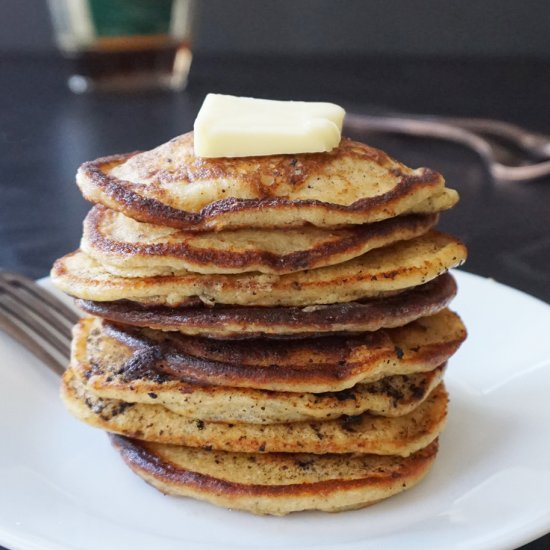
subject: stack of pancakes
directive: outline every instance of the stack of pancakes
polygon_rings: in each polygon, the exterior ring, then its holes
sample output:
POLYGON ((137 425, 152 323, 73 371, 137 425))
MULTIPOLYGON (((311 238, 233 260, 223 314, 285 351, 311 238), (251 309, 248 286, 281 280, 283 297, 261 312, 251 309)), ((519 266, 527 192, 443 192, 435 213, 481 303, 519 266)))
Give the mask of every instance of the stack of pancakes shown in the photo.
POLYGON ((71 365, 63 378, 62 395, 68 409, 82 421, 110 432, 115 447, 132 470, 165 493, 195 497, 228 507, 276 515, 307 509, 334 511, 361 507, 409 488, 425 475, 437 453, 438 437, 445 423, 448 397, 442 382, 446 362, 467 335, 459 317, 446 308, 457 290, 449 269, 464 262, 467 250, 457 239, 433 230, 440 212, 455 205, 458 193, 445 187, 443 177, 428 169, 412 170, 374 149, 346 138, 330 153, 208 159, 194 157, 192 133, 176 138, 152 151, 104 158, 82 165, 76 179, 85 197, 96 204, 86 218, 81 249, 55 262, 52 278, 88 314, 75 329, 71 365))

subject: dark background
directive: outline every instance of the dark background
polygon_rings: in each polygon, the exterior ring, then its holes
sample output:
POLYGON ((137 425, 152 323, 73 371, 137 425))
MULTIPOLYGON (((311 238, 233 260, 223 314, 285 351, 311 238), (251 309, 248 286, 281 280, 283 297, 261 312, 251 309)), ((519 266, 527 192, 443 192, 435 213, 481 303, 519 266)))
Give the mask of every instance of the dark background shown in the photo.
MULTIPOLYGON (((190 128, 205 93, 212 91, 272 98, 336 101, 351 111, 379 113, 384 111, 486 117, 507 120, 550 135, 550 3, 543 1, 489 0, 476 2, 452 0, 409 1, 309 0, 199 0, 194 35, 194 58, 189 87, 184 93, 72 95, 65 86, 66 68, 53 43, 46 3, 41 0, 0 0, 0 266, 38 278, 46 275, 53 260, 78 246, 82 219, 90 206, 82 199, 73 181, 79 163, 107 154, 151 148, 190 128)), ((471 250, 466 270, 502 281, 550 302, 550 178, 522 184, 492 181, 477 154, 450 143, 375 134, 356 136, 382 148, 411 166, 429 166, 443 172, 449 186, 460 190, 461 204, 443 216, 441 226, 465 240, 471 250)), ((550 549, 549 536, 529 545, 530 550, 550 549)))
MULTIPOLYGON (((201 54, 334 54, 441 56, 531 56, 547 58, 550 54, 550 6, 545 0, 268 0, 197 0, 194 50, 201 54)), ((54 50, 54 43, 50 30, 46 0, 0 0, 0 51, 48 52, 54 50)))

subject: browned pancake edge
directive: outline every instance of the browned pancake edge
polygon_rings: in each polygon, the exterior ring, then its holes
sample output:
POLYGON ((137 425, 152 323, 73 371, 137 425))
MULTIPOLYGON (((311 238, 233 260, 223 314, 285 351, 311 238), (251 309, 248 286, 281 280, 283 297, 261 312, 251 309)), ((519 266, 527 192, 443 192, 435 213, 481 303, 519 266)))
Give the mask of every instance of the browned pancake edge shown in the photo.
MULTIPOLYGON (((168 257, 189 262, 189 269, 211 266, 215 266, 223 273, 238 272, 260 266, 267 268, 266 272, 284 274, 333 264, 343 256, 347 259, 365 252, 368 245, 372 244, 368 250, 393 243, 398 240, 416 237, 426 232, 436 224, 438 219, 438 214, 426 214, 406 215, 374 223, 341 229, 342 237, 309 249, 281 255, 259 250, 247 250, 230 252, 211 248, 200 248, 186 242, 145 244, 137 242, 124 242, 111 238, 101 230, 102 219, 108 214, 108 208, 97 204, 87 215, 84 222, 84 231, 88 245, 86 249, 92 255, 99 254, 99 260, 108 259, 112 256, 118 259, 126 256, 141 257, 146 261, 150 258, 168 257)), ((284 238, 284 231, 277 237, 284 238)))
POLYGON ((77 306, 85 312, 117 323, 224 339, 294 336, 299 337, 331 333, 372 331, 404 325, 421 317, 434 314, 446 307, 456 294, 457 286, 453 276, 447 273, 425 284, 384 299, 361 302, 354 302, 311 307, 234 307, 228 306, 200 307, 173 307, 159 306, 147 307, 131 301, 97 302, 82 300, 76 300, 77 306))
MULTIPOLYGON (((162 457, 147 443, 117 435, 110 434, 112 444, 132 471, 165 494, 196 498, 220 506, 248 511, 258 514, 285 515, 292 512, 308 510, 336 511, 354 509, 369 505, 412 487, 422 479, 435 460, 438 450, 438 440, 408 457, 387 465, 388 460, 383 458, 377 472, 366 471, 365 476, 357 479, 336 479, 317 482, 280 485, 266 485, 237 483, 182 468, 162 457)), ((296 461, 304 468, 308 463, 303 455, 298 455, 296 461)))
MULTIPOLYGON (((404 375, 430 371, 447 361, 457 350, 466 337, 465 327, 456 314, 446 310, 434 316, 423 318, 403 327, 359 334, 288 340, 256 340, 252 346, 245 340, 233 340, 224 342, 174 333, 166 333, 103 322, 101 329, 103 335, 119 342, 131 357, 119 367, 119 375, 129 382, 145 377, 152 380, 175 379, 186 383, 269 390, 319 393, 345 390, 359 383, 371 382, 389 375, 404 375), (421 340, 426 330, 431 334, 438 330, 438 337, 421 340), (436 325, 440 322, 444 324, 443 332, 436 325)), ((88 320, 83 320, 75 330, 75 342, 81 342, 87 333, 88 320)))
POLYGON ((277 165, 278 177, 283 181, 292 181, 293 185, 301 184, 295 175, 294 165, 290 162, 293 157, 299 157, 302 164, 306 165, 301 177, 321 169, 334 158, 334 154, 354 155, 356 150, 372 159, 374 163, 385 167, 399 180, 393 189, 379 196, 360 199, 348 205, 329 203, 311 199, 293 200, 274 195, 271 186, 262 185, 259 173, 244 170, 252 158, 229 159, 199 159, 196 166, 186 166, 186 178, 192 182, 194 177, 201 178, 207 173, 221 178, 228 165, 235 171, 243 174, 254 188, 261 190, 261 198, 247 199, 231 197, 212 202, 197 212, 181 210, 162 202, 157 198, 144 196, 142 185, 119 179, 108 172, 141 152, 108 156, 84 163, 79 170, 77 181, 85 198, 96 203, 100 203, 139 221, 169 226, 190 231, 202 231, 222 228, 233 214, 238 214, 242 222, 231 227, 246 226, 246 213, 270 209, 274 214, 274 218, 281 220, 280 224, 288 226, 283 220, 293 219, 290 225, 297 226, 305 224, 304 218, 308 211, 317 211, 326 213, 343 213, 355 219, 352 223, 364 223, 371 213, 385 211, 392 212, 402 198, 422 189, 436 189, 443 186, 443 177, 438 173, 426 167, 407 174, 405 167, 381 151, 348 139, 343 139, 339 148, 329 153, 317 153, 297 155, 279 155, 266 157, 266 161, 277 165))

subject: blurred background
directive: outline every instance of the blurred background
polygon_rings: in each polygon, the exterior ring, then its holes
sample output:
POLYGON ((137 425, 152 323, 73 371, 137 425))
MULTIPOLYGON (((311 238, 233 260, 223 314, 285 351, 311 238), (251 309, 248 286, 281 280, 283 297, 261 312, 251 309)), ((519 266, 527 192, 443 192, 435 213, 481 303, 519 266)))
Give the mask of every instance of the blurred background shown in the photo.
MULTIPOLYGON (((426 0, 414 2, 406 0, 279 0, 198 0, 196 8, 196 24, 194 31, 193 49, 196 54, 272 54, 303 55, 330 54, 335 56, 353 54, 367 55, 446 56, 530 56, 546 58, 550 55, 550 11, 546 0, 483 0, 477 1, 445 0, 426 0)), ((3 0, 0 4, 0 49, 4 52, 51 53, 55 49, 46 0, 3 0)))

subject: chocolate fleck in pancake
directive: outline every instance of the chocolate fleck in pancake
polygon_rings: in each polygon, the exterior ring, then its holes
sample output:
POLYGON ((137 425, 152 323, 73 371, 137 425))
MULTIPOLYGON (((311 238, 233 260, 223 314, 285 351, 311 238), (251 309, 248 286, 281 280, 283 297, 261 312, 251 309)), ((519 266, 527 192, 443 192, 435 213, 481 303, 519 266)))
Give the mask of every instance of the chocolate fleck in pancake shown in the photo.
POLYGON ((80 378, 84 378, 92 391, 99 392, 112 384, 116 386, 130 382, 136 391, 153 392, 155 396, 161 388, 166 390, 177 383, 260 389, 284 392, 304 392, 313 393, 340 392, 361 383, 366 384, 388 377, 428 372, 447 361, 455 352, 466 337, 466 331, 459 317, 447 309, 435 315, 425 317, 401 327, 363 334, 289 340, 257 340, 252 343, 239 340, 220 342, 215 340, 111 324, 96 318, 85 318, 75 328, 73 343, 73 365, 80 378))
POLYGON ((71 365, 75 374, 90 392, 99 397, 134 403, 158 404, 184 417, 231 423, 241 422, 256 424, 267 424, 337 418, 344 415, 352 416, 368 412, 384 416, 400 416, 410 412, 423 401, 442 380, 443 366, 427 372, 400 376, 388 376, 369 384, 359 384, 350 389, 338 392, 312 393, 285 392, 190 383, 175 379, 154 368, 154 357, 151 348, 142 348, 137 351, 102 333, 97 320, 89 318, 81 321, 74 335, 71 365), (147 361, 153 356, 152 363, 147 361), (139 367, 131 368, 139 363, 139 367))
POLYGON ((189 419, 173 412, 163 406, 128 402, 98 397, 86 389, 71 368, 63 376, 61 395, 69 411, 85 423, 107 431, 147 441, 238 452, 305 452, 319 454, 352 452, 407 456, 419 450, 435 440, 444 427, 447 413, 447 394, 442 383, 417 407, 407 415, 396 417, 375 416, 365 413, 358 416, 347 416, 334 420, 299 422, 279 424, 226 423, 206 421, 201 418, 189 419))
POLYGON ((394 160, 381 151, 348 139, 343 139, 338 147, 329 152, 323 153, 234 158, 200 158, 194 156, 192 132, 178 137, 150 151, 102 158, 83 164, 77 173, 77 183, 86 199, 119 211, 136 220, 192 231, 217 230, 229 228, 272 227, 293 227, 308 224, 323 227, 370 223, 409 213, 435 213, 452 207, 459 198, 455 191, 444 187, 444 180, 440 174, 426 168, 413 170, 394 160))
POLYGON ((435 460, 438 448, 437 440, 408 457, 355 454, 330 455, 267 453, 235 453, 145 442, 111 434, 111 441, 129 467, 139 476, 165 494, 196 498, 224 507, 248 511, 257 514, 284 515, 293 512, 307 510, 320 510, 330 512, 360 508, 381 500, 410 488, 421 480, 435 460))
POLYGON ((240 339, 264 337, 302 337, 349 332, 375 331, 381 328, 390 328, 403 325, 425 316, 432 315, 445 308, 456 294, 456 283, 450 274, 445 274, 429 282, 384 299, 309 307, 259 307, 223 306, 207 307, 203 305, 186 307, 150 306, 128 301, 100 302, 77 300, 77 306, 87 313, 118 323, 170 331, 177 331, 190 335, 198 335, 222 339, 240 339))
POLYGON ((254 274, 254 273, 226 275, 187 273, 182 275, 139 278, 126 278, 112 275, 97 262, 82 252, 75 252, 57 261, 52 271, 53 282, 63 291, 77 298, 96 301, 126 300, 147 305, 164 305, 175 307, 197 298, 208 305, 225 304, 248 306, 309 306, 349 302, 365 298, 374 298, 402 291, 429 281, 450 269, 463 263, 466 257, 466 248, 459 240, 445 234, 432 231, 419 237, 374 250, 341 264, 283 275, 254 274))
POLYGON ((279 230, 257 228, 228 231, 199 233, 179 230, 174 228, 138 222, 119 213, 97 205, 89 213, 85 220, 81 249, 97 261, 109 272, 124 277, 147 277, 191 272, 225 274, 251 272, 283 274, 342 263, 376 248, 380 248, 401 240, 411 239, 427 232, 437 222, 437 215, 415 215, 403 216, 371 224, 331 230, 309 226, 279 230))

